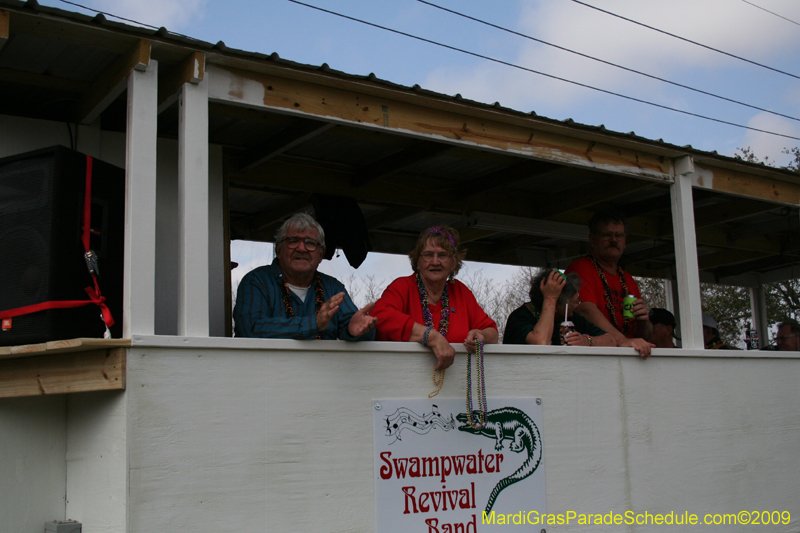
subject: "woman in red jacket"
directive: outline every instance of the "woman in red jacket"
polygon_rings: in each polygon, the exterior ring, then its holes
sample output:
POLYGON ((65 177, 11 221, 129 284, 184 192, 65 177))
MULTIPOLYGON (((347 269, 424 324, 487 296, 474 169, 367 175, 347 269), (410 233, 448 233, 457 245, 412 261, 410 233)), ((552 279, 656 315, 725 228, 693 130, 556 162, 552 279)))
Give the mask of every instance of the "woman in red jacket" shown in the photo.
POLYGON ((461 267, 465 252, 458 250, 458 232, 447 226, 435 226, 422 232, 415 248, 409 255, 414 274, 393 280, 369 314, 378 318, 376 340, 403 341, 419 342, 431 349, 437 358, 436 370, 444 370, 453 363, 455 352, 450 342, 463 342, 469 352, 475 352, 475 339, 481 339, 485 343, 498 343, 498 333, 496 324, 482 309, 469 289, 454 277, 461 267))

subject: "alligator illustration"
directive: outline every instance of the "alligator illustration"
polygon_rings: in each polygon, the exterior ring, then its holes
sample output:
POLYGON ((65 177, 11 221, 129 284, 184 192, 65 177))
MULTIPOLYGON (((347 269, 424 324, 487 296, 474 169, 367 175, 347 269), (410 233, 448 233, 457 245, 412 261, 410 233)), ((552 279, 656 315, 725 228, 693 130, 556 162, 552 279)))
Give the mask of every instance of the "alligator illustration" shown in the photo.
MULTIPOLYGON (((519 453, 526 449, 527 458, 519 468, 513 473, 499 481, 492 491, 488 500, 485 511, 490 512, 500 492, 507 487, 532 475, 539 465, 542 457, 542 444, 539 431, 535 423, 521 410, 511 407, 504 407, 487 412, 485 425, 481 429, 476 429, 470 426, 466 413, 461 413, 456 416, 456 420, 463 424, 457 428, 461 431, 496 439, 495 450, 503 450, 503 440, 510 440, 509 449, 514 452, 519 453)), ((473 411, 473 420, 477 419, 479 411, 473 411)))

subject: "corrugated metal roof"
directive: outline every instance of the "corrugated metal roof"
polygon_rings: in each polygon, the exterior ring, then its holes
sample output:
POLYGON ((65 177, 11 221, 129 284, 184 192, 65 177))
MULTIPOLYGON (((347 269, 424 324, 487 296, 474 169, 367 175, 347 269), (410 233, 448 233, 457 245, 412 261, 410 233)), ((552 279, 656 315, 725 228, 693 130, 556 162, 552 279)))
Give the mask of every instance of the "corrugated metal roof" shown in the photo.
MULTIPOLYGON (((428 90, 417 84, 410 87, 379 78, 373 72, 366 75, 356 75, 333 69, 326 63, 317 66, 300 63, 281 58, 277 52, 267 54, 230 48, 222 40, 214 44, 177 33, 171 32, 166 28, 155 29, 112 21, 102 14, 92 17, 78 13, 41 5, 35 0, 0 0, 0 6, 8 5, 62 18, 83 24, 99 26, 108 29, 183 46, 249 60, 270 62, 294 69, 321 72, 347 80, 368 81, 394 89, 407 91, 432 98, 457 102, 480 108, 491 109, 525 117, 536 117, 541 121, 568 126, 577 130, 600 133, 610 136, 633 141, 672 151, 676 151, 733 163, 750 165, 754 168, 766 168, 763 163, 749 163, 737 158, 721 155, 714 151, 706 151, 695 149, 690 145, 680 146, 636 135, 633 131, 625 133, 606 129, 604 125, 591 125, 579 123, 570 118, 559 120, 537 115, 534 111, 527 113, 503 106, 498 102, 491 104, 465 99, 460 94, 448 95, 428 90)), ((784 172, 788 175, 794 175, 791 171, 769 167, 770 171, 784 172)), ((52 72, 54 76, 62 73, 52 72)), ((66 78, 70 73, 63 73, 66 78)), ((80 77, 76 72, 73 76, 80 77)))

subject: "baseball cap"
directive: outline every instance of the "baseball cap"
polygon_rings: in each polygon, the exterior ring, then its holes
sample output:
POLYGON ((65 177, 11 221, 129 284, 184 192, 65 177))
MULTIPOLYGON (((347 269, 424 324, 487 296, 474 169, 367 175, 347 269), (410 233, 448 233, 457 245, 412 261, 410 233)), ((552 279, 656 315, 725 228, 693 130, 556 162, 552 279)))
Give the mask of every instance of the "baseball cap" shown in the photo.
POLYGON ((666 309, 660 308, 652 308, 649 312, 649 319, 652 324, 662 324, 674 327, 675 329, 676 325, 674 316, 671 312, 666 309))

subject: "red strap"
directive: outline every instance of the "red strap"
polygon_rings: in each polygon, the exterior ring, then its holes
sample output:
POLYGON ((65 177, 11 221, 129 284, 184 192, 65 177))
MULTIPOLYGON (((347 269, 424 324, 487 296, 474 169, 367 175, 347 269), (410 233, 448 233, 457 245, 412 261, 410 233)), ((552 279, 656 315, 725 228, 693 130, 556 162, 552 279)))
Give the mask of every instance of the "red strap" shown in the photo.
POLYGON ((98 294, 93 287, 86 287, 85 289, 91 300, 55 301, 49 301, 9 310, 4 311, 0 311, 0 319, 10 318, 33 313, 50 309, 72 308, 81 307, 86 305, 93 304, 100 306, 103 313, 103 317, 106 324, 109 327, 113 325, 114 321, 110 311, 105 303, 105 297, 98 294))
MULTIPOLYGON (((111 313, 105 303, 105 297, 101 295, 96 274, 90 273, 95 287, 88 287, 84 288, 91 300, 55 301, 49 301, 0 312, 0 319, 5 319, 51 309, 74 308, 92 304, 98 305, 101 309, 103 318, 107 327, 111 327, 114 323, 111 313)), ((93 158, 86 155, 86 181, 83 214, 82 243, 86 252, 90 251, 91 209, 91 193, 93 162, 93 158)))

